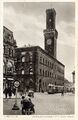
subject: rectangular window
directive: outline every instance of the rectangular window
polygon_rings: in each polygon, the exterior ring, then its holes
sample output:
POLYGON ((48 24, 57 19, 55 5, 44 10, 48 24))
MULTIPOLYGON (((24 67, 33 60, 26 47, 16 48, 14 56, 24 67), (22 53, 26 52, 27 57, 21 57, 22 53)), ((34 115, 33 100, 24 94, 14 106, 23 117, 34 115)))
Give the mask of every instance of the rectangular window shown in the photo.
POLYGON ((47 59, 45 62, 47 66, 47 59))
POLYGON ((49 76, 49 70, 48 72, 48 78, 49 76))
POLYGON ((42 57, 40 57, 40 64, 42 61, 42 57))

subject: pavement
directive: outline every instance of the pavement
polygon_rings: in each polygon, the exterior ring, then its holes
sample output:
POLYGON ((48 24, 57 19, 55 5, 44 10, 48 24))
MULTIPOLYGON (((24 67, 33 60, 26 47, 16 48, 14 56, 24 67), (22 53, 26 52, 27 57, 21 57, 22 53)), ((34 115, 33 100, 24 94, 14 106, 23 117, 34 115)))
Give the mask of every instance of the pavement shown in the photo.
MULTIPOLYGON (((74 102, 75 102, 74 98, 74 94, 70 93, 67 93, 63 95, 65 96, 61 96, 61 94, 56 94, 40 93, 34 93, 34 98, 32 98, 32 102, 34 103, 35 107, 35 115, 73 115, 74 113, 74 102)), ((15 102, 15 96, 11 96, 13 97, 10 99, 5 99, 4 97, 3 102, 3 114, 6 115, 21 115, 21 106, 20 101, 21 103, 21 97, 19 93, 17 96, 18 97, 17 102, 20 109, 18 110, 12 110, 13 106, 15 102)))

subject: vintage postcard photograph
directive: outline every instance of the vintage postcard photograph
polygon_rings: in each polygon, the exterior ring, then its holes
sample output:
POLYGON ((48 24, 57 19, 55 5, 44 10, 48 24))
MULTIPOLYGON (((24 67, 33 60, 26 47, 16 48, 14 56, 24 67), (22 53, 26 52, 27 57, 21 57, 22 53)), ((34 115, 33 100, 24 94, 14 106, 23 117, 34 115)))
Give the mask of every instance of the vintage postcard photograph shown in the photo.
POLYGON ((75 3, 73 2, 4 2, 3 5, 3 115, 21 115, 25 116, 36 115, 74 115, 75 113, 75 3))

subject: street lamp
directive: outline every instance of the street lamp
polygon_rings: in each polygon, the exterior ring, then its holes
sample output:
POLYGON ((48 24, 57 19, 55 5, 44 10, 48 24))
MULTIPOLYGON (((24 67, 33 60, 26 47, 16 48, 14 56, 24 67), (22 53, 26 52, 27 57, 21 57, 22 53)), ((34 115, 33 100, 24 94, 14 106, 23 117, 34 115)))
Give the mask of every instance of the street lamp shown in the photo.
POLYGON ((17 93, 19 85, 20 84, 19 81, 16 80, 16 72, 14 72, 14 79, 15 77, 14 85, 16 89, 16 93, 15 102, 13 106, 12 110, 19 110, 19 108, 17 104, 17 93))

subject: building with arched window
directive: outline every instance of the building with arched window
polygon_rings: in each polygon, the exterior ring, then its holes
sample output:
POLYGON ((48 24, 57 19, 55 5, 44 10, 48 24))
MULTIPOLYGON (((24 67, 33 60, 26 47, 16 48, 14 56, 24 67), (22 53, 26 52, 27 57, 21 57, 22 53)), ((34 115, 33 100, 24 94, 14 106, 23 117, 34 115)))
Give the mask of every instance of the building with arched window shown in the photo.
POLYGON ((15 55, 16 41, 15 41, 13 36, 13 32, 8 29, 5 27, 3 27, 3 88, 7 87, 11 87, 13 83, 14 79, 15 64, 14 63, 15 55))
POLYGON ((47 87, 49 83, 63 86, 64 84, 64 70, 65 66, 63 64, 53 57, 49 55, 48 54, 47 52, 40 47, 38 46, 31 46, 33 47, 28 47, 16 48, 16 55, 17 59, 16 66, 17 80, 19 80, 20 84, 20 90, 26 88, 31 88, 35 90, 33 91, 39 91, 39 92, 43 90, 46 91, 47 89, 47 87), (22 61, 22 59, 23 57, 25 61, 22 61))
POLYGON ((17 60, 16 67, 17 78, 20 82, 20 87, 22 90, 21 86, 22 84, 23 88, 30 88, 32 87, 34 90, 35 91, 46 91, 47 89, 48 84, 51 84, 64 86, 64 70, 65 66, 59 61, 57 59, 57 43, 58 33, 56 29, 56 23, 55 25, 56 19, 56 12, 53 7, 53 9, 47 9, 46 12, 46 29, 43 31, 44 35, 44 44, 45 48, 44 51, 41 47, 37 46, 33 46, 18 48, 16 50, 16 56, 17 60), (30 80, 32 80, 32 83, 30 87, 30 84, 30 80), (22 74, 22 69, 24 70, 24 74, 22 74))
POLYGON ((32 46, 16 48, 16 43, 14 39, 13 34, 11 31, 4 27, 3 36, 4 34, 4 62, 3 66, 4 76, 4 80, 6 83, 7 85, 7 82, 9 87, 9 83, 13 83, 10 81, 14 81, 13 78, 14 68, 15 66, 16 77, 16 81, 17 79, 20 83, 19 90, 23 90, 32 88, 35 91, 39 91, 39 92, 43 91, 47 91, 47 86, 50 84, 59 85, 64 86, 64 71, 65 67, 61 62, 57 60, 57 43, 58 33, 56 29, 56 23, 55 25, 56 19, 56 11, 53 9, 47 9, 46 12, 46 29, 43 31, 44 35, 44 43, 45 49, 40 48, 42 47, 36 46, 32 46), (14 57, 17 60, 15 60, 16 62, 14 64, 14 57))

